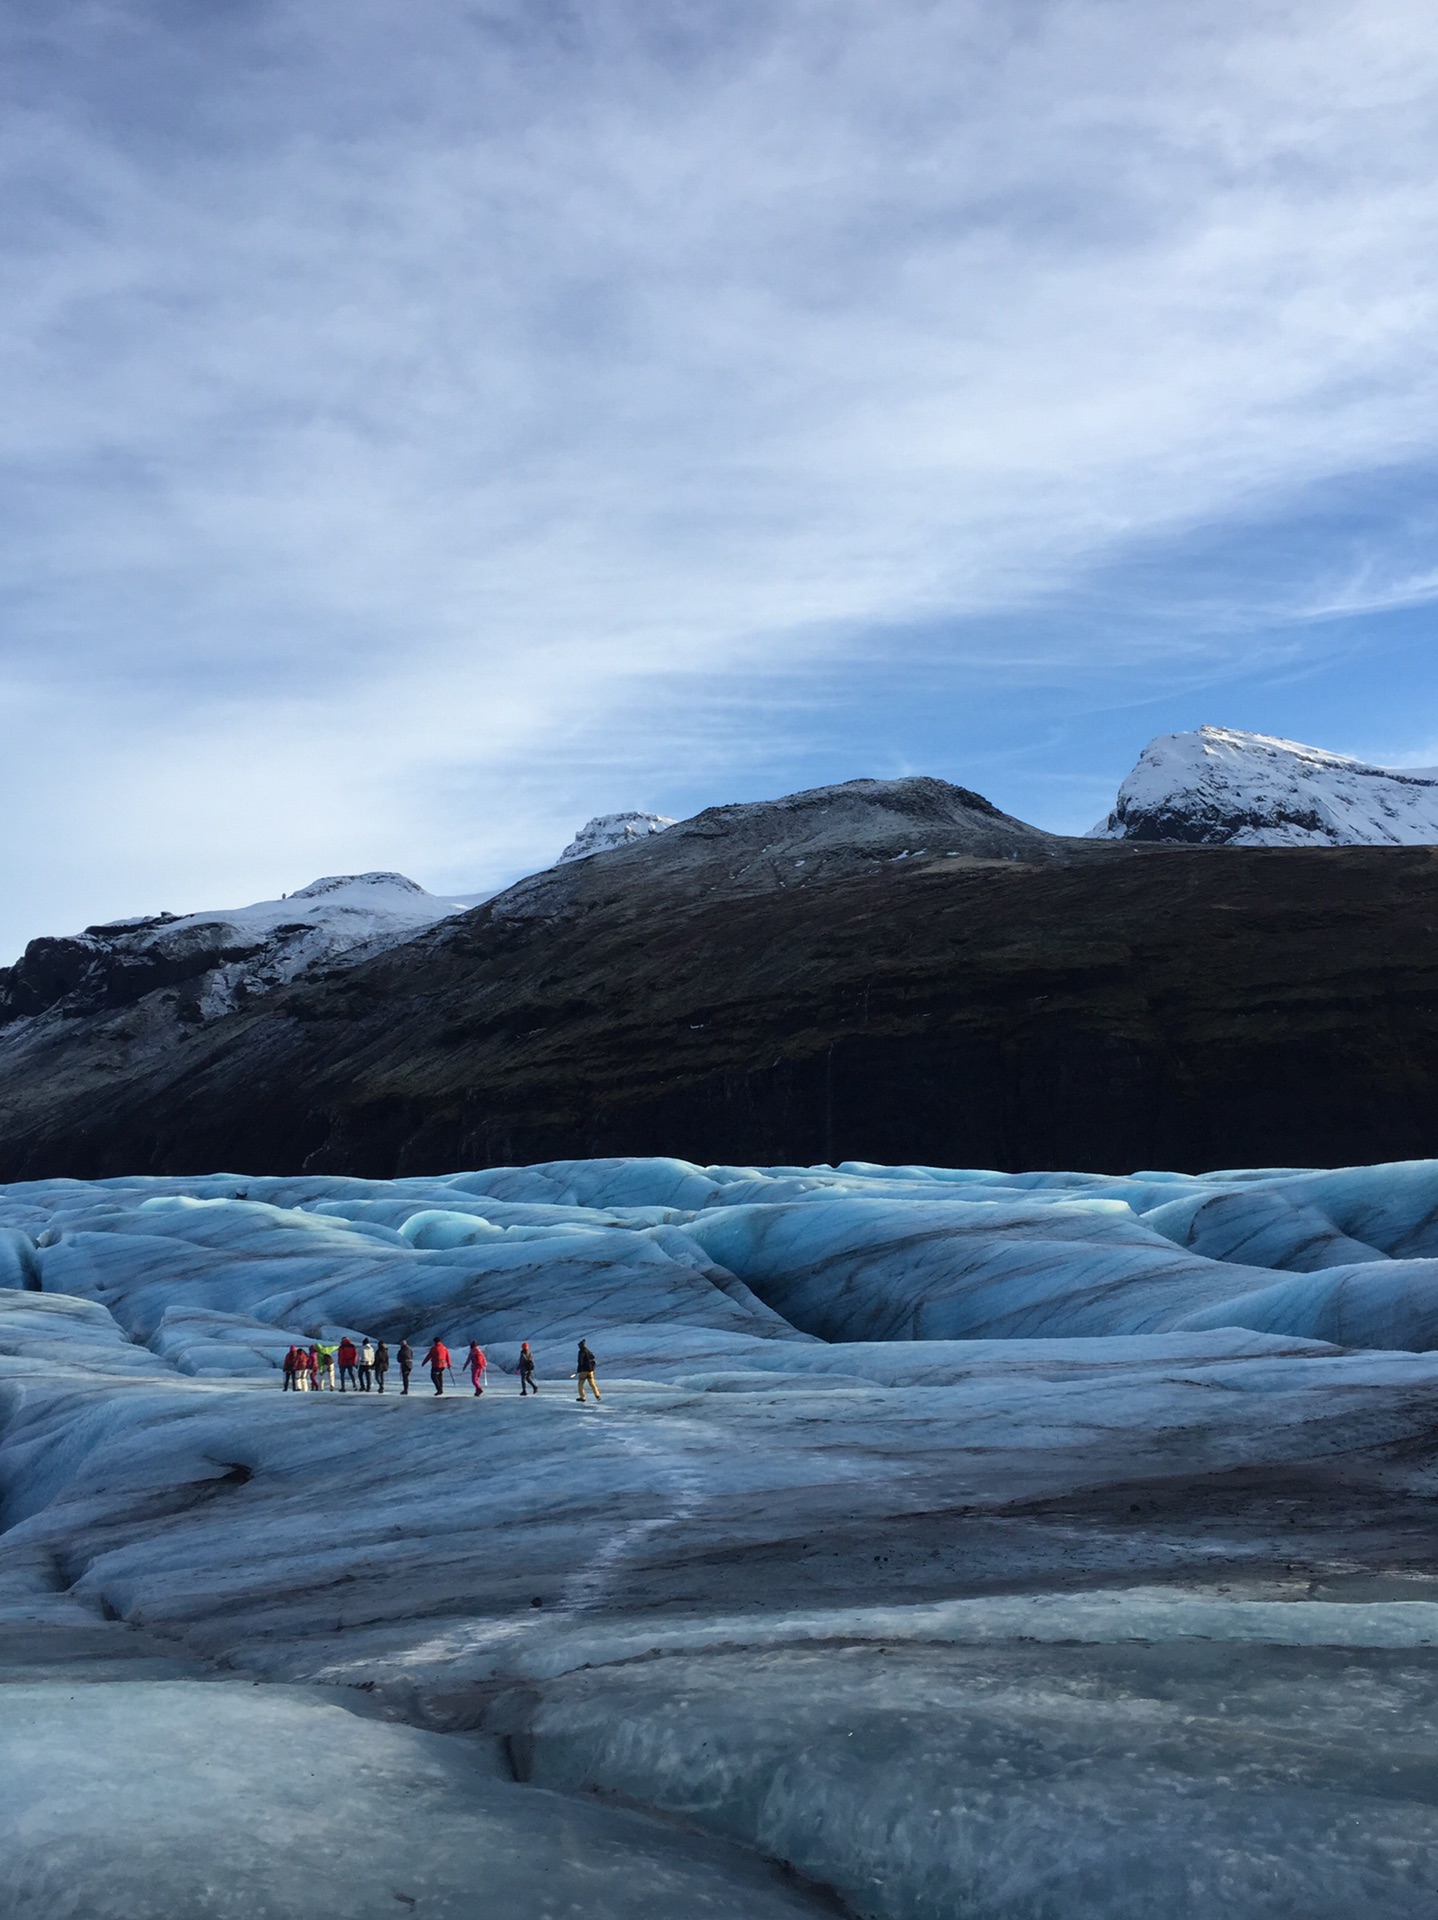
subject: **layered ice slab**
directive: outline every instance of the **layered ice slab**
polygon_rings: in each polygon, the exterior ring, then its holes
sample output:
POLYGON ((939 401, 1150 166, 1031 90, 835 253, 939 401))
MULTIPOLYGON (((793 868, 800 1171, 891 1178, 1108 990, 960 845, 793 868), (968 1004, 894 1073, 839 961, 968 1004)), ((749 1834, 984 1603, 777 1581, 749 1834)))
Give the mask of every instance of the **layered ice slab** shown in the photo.
POLYGON ((855 1913, 876 1920, 1152 1920, 1416 1919, 1438 1909, 1438 1164, 1119 1177, 911 1167, 734 1167, 612 1159, 386 1181, 309 1177, 47 1181, 0 1191, 0 1835, 17 1915, 470 1912, 481 1899, 510 1915, 855 1913), (488 1391, 415 1377, 410 1394, 279 1391, 287 1346, 345 1334, 488 1348, 488 1391), (571 1376, 580 1335, 598 1352, 602 1403, 578 1405, 571 1376), (539 1397, 519 1397, 518 1342, 536 1353, 539 1397))

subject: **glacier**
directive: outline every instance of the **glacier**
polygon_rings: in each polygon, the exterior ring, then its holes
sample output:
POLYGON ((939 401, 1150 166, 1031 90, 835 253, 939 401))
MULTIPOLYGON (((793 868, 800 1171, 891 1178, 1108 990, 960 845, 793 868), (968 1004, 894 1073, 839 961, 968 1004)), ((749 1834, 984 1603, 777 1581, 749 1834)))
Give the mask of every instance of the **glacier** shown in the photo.
POLYGON ((1190 732, 1159 736, 1148 744, 1119 789, 1114 809, 1090 833, 1097 838, 1257 846, 1412 845, 1438 843, 1438 768, 1389 768, 1285 739, 1206 725, 1190 732))
POLYGON ((461 1920, 477 1911, 618 1915, 664 1920, 681 1911, 745 1920, 781 1920, 813 1909, 780 1875, 740 1849, 673 1830, 652 1819, 516 1786, 493 1741, 460 1742, 417 1729, 364 1721, 321 1698, 179 1677, 97 1681, 76 1690, 12 1682, 0 1731, 0 1775, 6 1782, 7 1820, 26 1837, 7 1869, 6 1911, 85 1920, 173 1920, 198 1913, 242 1920, 290 1912, 354 1920, 414 1911, 461 1920), (130 1763, 116 1779, 102 1757, 119 1749, 130 1763), (73 1816, 83 1795, 84 1826, 73 1816))
POLYGON ((1132 1920, 1426 1915, 1438 1908, 1438 1164, 1115 1175, 910 1167, 699 1166, 677 1159, 609 1159, 384 1180, 309 1175, 30 1181, 0 1189, 0 1828, 18 1916, 438 1912, 754 1915, 845 1912, 886 1920, 1132 1920), (345 1335, 487 1347, 489 1391, 356 1393, 282 1394, 279 1365, 290 1343, 345 1335), (602 1405, 578 1405, 570 1377, 580 1336, 598 1352, 602 1405), (537 1354, 539 1397, 519 1397, 519 1341, 537 1354))

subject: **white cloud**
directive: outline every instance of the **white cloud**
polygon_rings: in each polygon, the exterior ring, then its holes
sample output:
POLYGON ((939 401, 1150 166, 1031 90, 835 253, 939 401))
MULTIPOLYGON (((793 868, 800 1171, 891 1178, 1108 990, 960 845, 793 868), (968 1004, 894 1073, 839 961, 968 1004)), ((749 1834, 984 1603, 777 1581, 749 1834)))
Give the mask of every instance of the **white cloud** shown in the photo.
MULTIPOLYGON (((0 380, 25 402, 6 413, 1 674, 26 716, 0 777, 6 831, 1 941, 115 912, 272 892, 324 867, 391 864, 472 886, 548 854, 593 806, 652 803, 707 764, 717 785, 794 727, 794 677, 919 621, 1015 608, 1164 533, 1262 512, 1330 477, 1432 458, 1437 428, 1438 33, 1417 5, 956 4, 797 0, 723 10, 679 5, 308 4, 184 22, 166 6, 63 7, 8 50, 18 90, 2 132, 8 269, 0 297, 0 380)), ((1184 659, 1245 644, 1171 623, 1164 636, 1085 641, 1095 669, 1165 646, 1184 659)), ((1073 670, 1038 631, 996 661, 991 636, 964 641, 985 673, 1073 670)), ((1380 550, 1363 563, 1371 604, 1406 591, 1380 550)), ((1307 580, 1294 582, 1294 617, 1314 610, 1307 580)))

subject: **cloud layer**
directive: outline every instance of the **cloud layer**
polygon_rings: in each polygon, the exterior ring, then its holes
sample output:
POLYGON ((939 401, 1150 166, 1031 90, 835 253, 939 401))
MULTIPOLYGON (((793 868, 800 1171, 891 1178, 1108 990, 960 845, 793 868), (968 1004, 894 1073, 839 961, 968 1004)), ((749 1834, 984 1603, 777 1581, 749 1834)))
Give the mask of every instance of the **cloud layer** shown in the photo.
POLYGON ((1338 481, 1436 464, 1438 285, 1438 33, 1417 5, 865 0, 577 4, 233 0, 225 7, 51 2, 6 12, 0 380, 17 400, 2 424, 4 942, 113 913, 273 894, 329 869, 396 864, 437 885, 478 887, 552 854, 584 813, 618 803, 681 807, 805 770, 881 771, 850 693, 881 662, 914 709, 983 688, 1239 671, 1265 645, 1301 653, 1315 618, 1432 598, 1432 567, 1381 524, 1268 582, 1264 632, 1211 574, 1194 615, 1163 557, 1208 527, 1268 523, 1338 481), (1099 579, 1160 617, 1064 620, 1099 579))

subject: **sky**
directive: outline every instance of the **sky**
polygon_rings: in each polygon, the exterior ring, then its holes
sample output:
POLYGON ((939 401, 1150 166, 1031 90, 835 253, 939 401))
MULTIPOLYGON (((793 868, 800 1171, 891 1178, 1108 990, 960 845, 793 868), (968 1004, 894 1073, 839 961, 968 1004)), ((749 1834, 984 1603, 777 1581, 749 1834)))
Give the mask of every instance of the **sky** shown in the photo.
POLYGON ((35 937, 126 914, 242 904, 336 872, 397 868, 438 892, 480 892, 548 862, 587 816, 632 806, 673 814, 862 775, 940 774, 1047 828, 1080 832, 1100 817, 1147 739, 1207 722, 1278 734, 1390 764, 1438 763, 1438 18, 1408 0, 723 0, 0 0, 0 961, 35 937))

